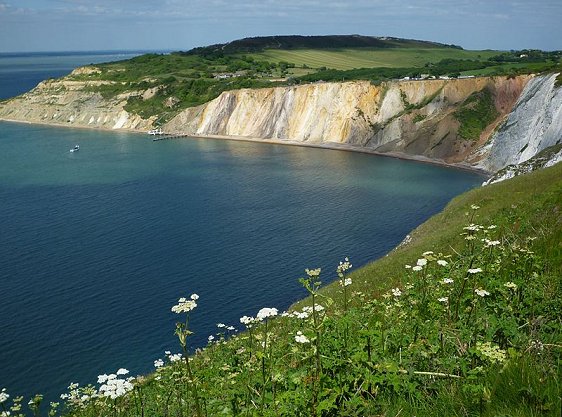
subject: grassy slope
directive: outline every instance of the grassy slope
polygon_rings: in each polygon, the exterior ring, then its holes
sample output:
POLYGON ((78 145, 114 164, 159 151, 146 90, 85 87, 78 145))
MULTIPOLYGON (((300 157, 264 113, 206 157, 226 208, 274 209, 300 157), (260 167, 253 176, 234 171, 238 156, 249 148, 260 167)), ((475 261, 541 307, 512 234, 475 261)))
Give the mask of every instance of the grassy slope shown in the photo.
MULTIPOLYGON (((464 242, 459 232, 467 221, 466 214, 470 205, 475 204, 481 207, 478 213, 479 218, 496 223, 508 233, 521 232, 532 234, 535 229, 546 227, 554 234, 543 240, 538 240, 536 250, 546 258, 551 260, 553 272, 562 276, 562 163, 553 167, 492 185, 475 189, 454 198, 441 213, 436 215, 414 230, 411 235, 411 243, 397 248, 387 256, 367 265, 354 273, 353 276, 360 286, 360 291, 370 291, 376 294, 381 290, 396 284, 404 269, 404 265, 410 263, 425 251, 430 250, 451 253, 454 248, 459 248, 464 242), (522 223, 525 229, 520 230, 522 223)), ((326 289, 326 293, 337 298, 337 286, 333 284, 326 289)))
POLYGON ((346 70, 357 68, 389 67, 393 68, 408 67, 422 67, 429 62, 435 63, 443 59, 479 59, 484 60, 499 53, 495 51, 472 51, 448 48, 397 48, 393 49, 347 48, 346 49, 320 50, 309 49, 287 50, 270 49, 265 51, 251 54, 255 59, 266 60, 270 62, 277 62, 284 61, 293 63, 297 66, 307 65, 312 68, 319 68, 324 67, 341 70, 346 70))

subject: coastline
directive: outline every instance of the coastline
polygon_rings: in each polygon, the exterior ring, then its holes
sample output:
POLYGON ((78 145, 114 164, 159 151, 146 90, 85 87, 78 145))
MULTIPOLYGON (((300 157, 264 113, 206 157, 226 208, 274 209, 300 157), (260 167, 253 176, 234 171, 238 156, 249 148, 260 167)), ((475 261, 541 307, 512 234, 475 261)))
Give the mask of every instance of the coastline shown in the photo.
MULTIPOLYGON (((448 163, 442 160, 434 159, 419 155, 413 155, 397 152, 379 152, 375 150, 351 145, 332 142, 316 143, 277 139, 267 139, 256 137, 221 135, 194 134, 182 132, 174 132, 170 135, 183 134, 187 138, 225 140, 293 146, 296 146, 330 150, 335 150, 360 153, 379 156, 430 164, 440 166, 472 172, 488 178, 494 173, 473 166, 461 163, 448 163)), ((68 125, 36 121, 29 121, 9 119, 0 117, 0 121, 15 123, 32 124, 65 128, 96 130, 108 132, 121 132, 141 134, 147 134, 144 130, 120 128, 121 129, 114 129, 102 127, 95 127, 68 125)))

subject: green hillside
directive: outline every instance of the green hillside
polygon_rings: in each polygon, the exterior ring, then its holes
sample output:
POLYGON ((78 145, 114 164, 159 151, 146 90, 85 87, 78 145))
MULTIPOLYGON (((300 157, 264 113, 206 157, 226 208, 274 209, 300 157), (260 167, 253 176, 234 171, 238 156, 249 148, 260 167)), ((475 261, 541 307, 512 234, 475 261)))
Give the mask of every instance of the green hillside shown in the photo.
MULTIPOLYGON (((240 318, 247 330, 239 334, 228 327, 231 323, 222 324, 207 346, 187 360, 173 353, 155 362, 156 370, 152 375, 127 379, 124 371, 100 376, 98 383, 87 387, 71 386, 59 408, 66 415, 85 417, 105 415, 120 416, 410 416, 445 417, 458 416, 509 417, 559 416, 562 405, 562 224, 562 164, 490 186, 478 188, 457 197, 441 212, 416 229, 406 243, 380 259, 350 274, 351 263, 344 259, 334 271, 306 270, 300 280, 311 296, 281 316, 274 308, 264 308, 254 317, 240 318), (327 286, 320 282, 336 280, 327 286)), ((196 310, 198 296, 186 294, 171 310, 179 315, 176 333, 182 352, 189 351, 189 325, 206 312, 196 310)), ((18 399, 1 404, 17 416, 18 399)), ((41 399, 30 401, 32 410, 41 399)))
POLYGON ((196 48, 189 51, 166 54, 148 54, 123 61, 95 65, 101 71, 69 76, 72 80, 105 82, 88 86, 87 90, 101 93, 107 99, 122 93, 132 93, 124 109, 145 118, 157 115, 158 124, 164 123, 183 109, 208 102, 227 90, 288 85, 320 81, 368 80, 374 83, 405 77, 438 76, 457 77, 463 75, 505 75, 560 70, 561 52, 525 51, 502 52, 498 51, 467 51, 459 47, 432 42, 391 38, 379 38, 354 35, 338 36, 283 36, 250 38, 238 40, 229 43, 196 48), (152 88, 155 93, 145 97, 139 93, 152 88))

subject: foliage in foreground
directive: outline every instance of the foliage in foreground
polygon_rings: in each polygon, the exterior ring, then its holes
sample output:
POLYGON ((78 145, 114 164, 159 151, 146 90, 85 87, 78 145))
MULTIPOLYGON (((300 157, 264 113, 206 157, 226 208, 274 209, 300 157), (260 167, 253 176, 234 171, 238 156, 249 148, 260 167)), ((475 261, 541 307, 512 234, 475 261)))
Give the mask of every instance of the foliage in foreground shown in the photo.
MULTIPOLYGON (((168 352, 165 359, 155 361, 156 373, 136 380, 125 378, 126 370, 100 376, 97 387, 71 387, 61 408, 69 416, 188 416, 192 415, 383 416, 409 415, 428 416, 558 416, 561 408, 562 346, 562 296, 561 251, 562 165, 469 193, 451 204, 461 211, 463 227, 453 233, 458 237, 448 245, 433 246, 423 253, 405 251, 409 257, 408 265, 402 264, 394 277, 380 276, 374 285, 368 285, 362 273, 349 274, 350 264, 347 258, 336 267, 337 283, 321 292, 321 270, 309 268, 301 280, 311 297, 288 313, 278 315, 276 308, 264 308, 253 317, 244 317, 239 321, 248 329, 239 335, 232 326, 218 324, 218 333, 210 337, 208 346, 191 357, 168 352), (507 192, 517 197, 522 191, 528 194, 513 200, 503 200, 507 192), (472 199, 480 200, 481 210, 472 199)), ((188 351, 189 319, 196 319, 197 295, 181 299, 171 310, 184 318, 175 329, 184 352, 188 351)), ((12 404, 4 391, 0 401, 10 415, 19 416, 18 401, 12 404)), ((30 408, 37 411, 40 398, 30 400, 30 408)))

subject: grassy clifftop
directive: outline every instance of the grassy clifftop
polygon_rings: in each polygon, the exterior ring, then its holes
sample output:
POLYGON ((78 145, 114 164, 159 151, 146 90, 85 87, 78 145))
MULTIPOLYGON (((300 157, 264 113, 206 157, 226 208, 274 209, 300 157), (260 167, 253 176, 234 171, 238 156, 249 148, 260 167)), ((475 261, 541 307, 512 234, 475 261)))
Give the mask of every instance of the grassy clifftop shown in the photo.
MULTIPOLYGON (((512 416, 560 416, 562 383, 562 163, 553 167, 468 192, 456 198, 440 213, 416 229, 405 243, 383 258, 352 273, 349 260, 343 260, 334 271, 306 270, 300 280, 311 296, 282 315, 273 307, 261 309, 255 316, 240 318, 247 331, 238 334, 230 324, 219 324, 217 333, 210 336, 208 346, 189 358, 189 323, 205 312, 196 311, 198 296, 186 294, 171 311, 178 314, 177 335, 184 355, 168 353, 155 363, 156 372, 143 378, 127 379, 125 370, 99 377, 98 384, 87 387, 71 386, 60 409, 72 416, 220 416, 321 416, 512 416), (322 287, 323 276, 336 282, 322 287)), ((8 411, 13 405, 7 400, 3 405, 8 411)))
POLYGON ((155 115, 161 125, 183 109, 199 105, 216 98, 221 92, 234 89, 296 84, 319 81, 368 80, 375 83, 403 77, 480 75, 500 75, 552 71, 560 68, 561 52, 525 51, 503 53, 499 51, 468 51, 458 47, 431 42, 349 35, 345 36, 285 36, 250 38, 165 55, 148 54, 124 61, 97 65, 95 70, 74 73, 69 79, 79 81, 91 81, 89 90, 101 93, 105 98, 114 98, 125 92, 130 95, 125 109, 146 119, 155 115))

